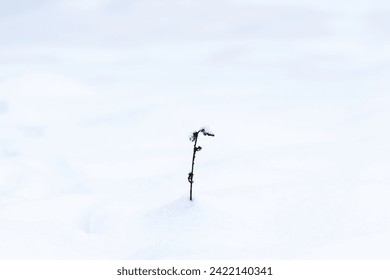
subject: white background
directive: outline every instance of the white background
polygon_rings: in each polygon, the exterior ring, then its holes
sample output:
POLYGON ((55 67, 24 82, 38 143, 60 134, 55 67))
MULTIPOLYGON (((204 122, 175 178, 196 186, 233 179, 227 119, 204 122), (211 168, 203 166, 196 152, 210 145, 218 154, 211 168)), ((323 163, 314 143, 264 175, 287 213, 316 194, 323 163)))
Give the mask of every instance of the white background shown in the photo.
POLYGON ((390 138, 389 51, 390 10, 386 1, 256 1, 252 0, 210 1, 138 1, 106 0, 10 1, 0 0, 0 258, 5 259, 388 259, 390 254, 389 197, 390 138), (195 166, 194 201, 189 201, 187 175, 190 170, 192 145, 188 138, 194 130, 207 125, 216 136, 198 138, 203 150, 198 153, 195 166))
POLYGON ((72 261, 33 261, 0 261, 0 276, 10 280, 15 280, 37 278, 44 280, 55 278, 59 280, 64 280, 72 278, 85 279, 92 278, 97 280, 120 279, 184 279, 188 280, 197 279, 212 279, 216 280, 221 279, 261 279, 286 280, 288 279, 307 280, 315 278, 320 280, 335 279, 372 279, 385 280, 389 278, 389 261, 290 261, 224 261, 220 260, 208 261, 165 261, 161 260, 157 261, 72 261), (232 276, 215 274, 210 276, 211 267, 220 268, 223 272, 225 267, 232 267, 241 269, 251 267, 265 267, 267 271, 270 266, 272 275, 238 275, 232 276), (151 276, 143 275, 139 276, 139 269, 155 269, 157 272, 157 268, 171 272, 173 268, 177 269, 178 274, 182 269, 201 270, 201 275, 193 276, 172 276, 168 275, 160 276, 151 276), (118 275, 116 270, 124 268, 129 270, 136 269, 138 275, 118 275))

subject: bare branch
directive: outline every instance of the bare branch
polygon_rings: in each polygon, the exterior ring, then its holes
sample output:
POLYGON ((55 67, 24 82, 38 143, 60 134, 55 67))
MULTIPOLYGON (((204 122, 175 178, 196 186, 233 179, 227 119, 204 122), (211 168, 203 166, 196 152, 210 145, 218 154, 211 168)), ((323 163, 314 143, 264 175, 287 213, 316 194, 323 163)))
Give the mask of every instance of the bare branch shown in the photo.
POLYGON ((190 138, 190 141, 195 143, 194 144, 193 150, 192 165, 191 171, 188 175, 188 181, 190 184, 190 200, 192 200, 192 187, 194 180, 193 182, 195 157, 197 151, 203 150, 201 146, 197 146, 197 142, 199 134, 201 131, 204 136, 210 136, 215 137, 213 136, 215 135, 210 132, 206 131, 205 127, 199 130, 194 132, 190 138))

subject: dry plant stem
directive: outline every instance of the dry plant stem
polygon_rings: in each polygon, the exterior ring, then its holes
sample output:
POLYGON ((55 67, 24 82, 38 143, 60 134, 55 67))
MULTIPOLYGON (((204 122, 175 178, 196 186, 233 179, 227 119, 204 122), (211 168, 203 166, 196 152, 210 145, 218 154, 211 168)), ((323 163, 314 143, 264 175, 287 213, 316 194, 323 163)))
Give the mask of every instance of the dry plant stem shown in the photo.
POLYGON ((202 148, 199 146, 197 146, 197 142, 199 134, 199 132, 201 132, 206 136, 214 136, 214 134, 208 132, 204 129, 200 129, 199 131, 195 131, 190 139, 192 141, 194 141, 193 153, 192 162, 191 171, 188 175, 188 180, 190 184, 190 199, 192 202, 192 189, 194 173, 194 167, 196 152, 201 150, 202 148))
POLYGON ((196 148, 198 136, 198 132, 196 132, 196 136, 194 132, 194 136, 195 138, 194 142, 193 155, 192 160, 192 164, 191 173, 189 175, 189 179, 188 177, 190 184, 190 199, 192 202, 192 190, 193 180, 194 172, 193 174, 194 169, 195 155, 196 155, 197 147, 196 148))

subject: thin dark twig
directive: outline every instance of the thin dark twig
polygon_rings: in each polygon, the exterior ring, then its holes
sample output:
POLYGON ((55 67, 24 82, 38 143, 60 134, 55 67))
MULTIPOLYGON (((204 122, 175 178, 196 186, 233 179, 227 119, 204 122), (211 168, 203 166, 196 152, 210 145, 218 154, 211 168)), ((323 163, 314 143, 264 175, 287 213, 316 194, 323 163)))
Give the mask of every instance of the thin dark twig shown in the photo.
POLYGON ((194 167, 196 152, 200 151, 202 148, 201 146, 197 146, 198 137, 200 132, 201 132, 206 136, 210 136, 214 137, 214 134, 211 133, 206 131, 204 128, 200 129, 200 130, 193 132, 192 136, 190 138, 191 141, 194 142, 193 153, 192 160, 191 171, 188 175, 188 181, 190 184, 190 199, 192 202, 192 189, 194 173, 194 167))

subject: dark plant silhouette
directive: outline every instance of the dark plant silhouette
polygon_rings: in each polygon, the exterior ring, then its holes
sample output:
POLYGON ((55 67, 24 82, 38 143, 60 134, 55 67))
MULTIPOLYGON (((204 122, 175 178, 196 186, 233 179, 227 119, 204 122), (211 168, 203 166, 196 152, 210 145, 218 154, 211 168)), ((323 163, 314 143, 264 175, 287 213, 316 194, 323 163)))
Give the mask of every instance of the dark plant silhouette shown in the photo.
POLYGON ((192 163, 191 171, 188 175, 188 180, 190 184, 190 199, 192 202, 192 189, 194 173, 194 165, 196 152, 200 151, 202 148, 201 146, 197 146, 197 142, 199 134, 199 133, 203 133, 204 136, 213 136, 214 138, 214 134, 207 132, 205 128, 200 129, 200 130, 193 132, 192 136, 190 138, 191 141, 194 142, 193 152, 192 163))

